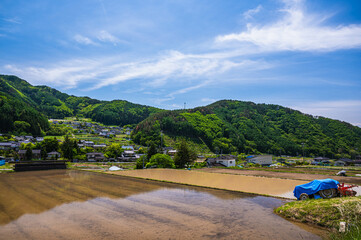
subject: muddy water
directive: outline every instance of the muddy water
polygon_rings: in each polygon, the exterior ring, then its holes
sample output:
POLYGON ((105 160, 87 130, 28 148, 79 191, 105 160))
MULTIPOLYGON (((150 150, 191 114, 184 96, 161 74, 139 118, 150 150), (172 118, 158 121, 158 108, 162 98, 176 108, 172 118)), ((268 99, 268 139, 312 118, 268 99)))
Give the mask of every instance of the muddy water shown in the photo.
POLYGON ((17 173, 0 175, 0 239, 212 239, 216 238, 227 239, 320 239, 320 237, 304 229, 273 214, 273 208, 281 205, 286 201, 274 198, 196 187, 190 187, 173 184, 142 180, 119 176, 64 170, 45 171, 17 173))
POLYGON ((289 198, 292 199, 296 199, 293 195, 293 190, 296 185, 307 183, 308 181, 285 179, 271 178, 251 176, 238 175, 215 173, 211 173, 196 171, 189 171, 170 169, 144 169, 146 170, 126 171, 121 171, 114 173, 120 175, 151 179, 160 180, 199 186, 245 192, 265 195, 289 198))

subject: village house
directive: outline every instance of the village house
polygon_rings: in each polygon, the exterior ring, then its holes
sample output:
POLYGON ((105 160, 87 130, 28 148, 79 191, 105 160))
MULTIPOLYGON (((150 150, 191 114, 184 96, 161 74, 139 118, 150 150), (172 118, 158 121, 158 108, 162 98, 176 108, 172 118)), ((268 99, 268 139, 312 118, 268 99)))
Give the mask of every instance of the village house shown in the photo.
POLYGON ((356 166, 361 167, 361 160, 356 160, 353 162, 354 166, 356 166))
POLYGON ((17 136, 16 135, 15 140, 21 142, 19 141, 24 141, 25 140, 23 136, 17 136))
POLYGON ((106 144, 96 144, 92 146, 94 147, 92 148, 96 149, 108 147, 107 146, 106 144))
POLYGON ((129 150, 133 150, 134 152, 134 147, 130 145, 124 145, 123 144, 122 149, 129 150))
POLYGON ((87 153, 86 156, 87 156, 87 160, 91 162, 103 161, 104 159, 104 154, 99 152, 90 152, 92 153, 87 153))
POLYGON ((331 161, 329 160, 323 160, 318 164, 325 166, 330 166, 331 165, 331 161))
POLYGON ((173 147, 163 147, 163 154, 168 154, 166 153, 170 150, 173 150, 173 147))
MULTIPOLYGON (((33 150, 32 151, 32 159, 35 160, 40 160, 41 158, 41 150, 35 150, 37 149, 33 150)), ((28 150, 20 150, 19 149, 18 154, 20 160, 25 160, 26 158, 26 151, 28 150)))
POLYGON ((20 145, 19 143, 13 142, 0 142, 0 150, 18 150, 18 149, 20 145))
POLYGON ((321 162, 325 160, 331 160, 329 158, 325 157, 317 157, 313 159, 315 160, 313 161, 317 162, 321 162))
POLYGON ((61 154, 59 152, 53 151, 48 153, 47 154, 47 159, 57 159, 61 157, 61 154))
POLYGON ((316 157, 316 159, 315 157, 311 163, 313 165, 319 165, 323 164, 322 161, 327 161, 330 159, 326 157, 316 157))
POLYGON ((200 163, 204 162, 206 158, 204 158, 206 157, 202 155, 198 155, 196 160, 195 161, 195 162, 200 163))
POLYGON ((236 157, 232 155, 224 155, 214 158, 207 158, 206 161, 208 166, 210 167, 214 166, 218 166, 231 167, 236 165, 236 157))
POLYGON ((84 146, 89 147, 93 147, 94 146, 94 142, 92 141, 84 141, 83 145, 84 143, 84 146))
POLYGON ((10 150, 12 148, 12 144, 9 142, 0 142, 0 150, 10 150))
POLYGON ((176 149, 171 149, 173 150, 169 150, 167 153, 168 155, 173 157, 174 156, 176 155, 177 151, 176 149))
POLYGON ((122 155, 124 158, 131 158, 135 157, 135 152, 132 150, 125 150, 122 155))
POLYGON ((248 157, 247 160, 248 163, 258 164, 264 166, 270 166, 272 163, 272 155, 256 155, 254 156, 248 157))
POLYGON ((35 138, 32 136, 24 136, 25 141, 26 140, 30 140, 31 141, 35 138))
POLYGON ((346 158, 342 158, 334 162, 334 166, 348 166, 353 164, 353 160, 346 158))

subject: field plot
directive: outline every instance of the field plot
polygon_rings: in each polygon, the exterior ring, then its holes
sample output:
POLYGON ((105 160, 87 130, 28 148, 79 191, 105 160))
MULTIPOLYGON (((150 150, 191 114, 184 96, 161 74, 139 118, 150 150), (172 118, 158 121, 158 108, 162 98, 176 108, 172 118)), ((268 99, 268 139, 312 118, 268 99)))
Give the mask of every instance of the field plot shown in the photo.
POLYGON ((210 173, 199 171, 189 171, 169 169, 147 169, 143 170, 125 171, 111 173, 127 176, 171 182, 206 187, 236 191, 273 196, 293 199, 294 197, 292 192, 295 186, 306 183, 306 181, 285 179, 271 178, 227 174, 215 173, 210 173))
POLYGON ((318 230, 289 222, 273 213, 274 208, 282 205, 286 200, 220 190, 216 190, 143 180, 125 177, 71 170, 52 170, 47 171, 15 173, 0 175, 0 239, 7 239, 212 239, 216 238, 233 239, 322 239, 317 234, 323 233, 318 230))

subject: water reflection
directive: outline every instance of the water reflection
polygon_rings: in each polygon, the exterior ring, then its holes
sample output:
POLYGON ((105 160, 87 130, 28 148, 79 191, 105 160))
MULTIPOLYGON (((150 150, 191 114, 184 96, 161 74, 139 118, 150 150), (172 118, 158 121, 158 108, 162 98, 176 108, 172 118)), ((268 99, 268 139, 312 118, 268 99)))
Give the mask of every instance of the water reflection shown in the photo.
POLYGON ((0 201, 0 238, 9 239, 155 239, 197 239, 206 238, 249 239, 318 239, 318 237, 273 214, 273 208, 281 205, 283 200, 220 190, 215 190, 127 178, 125 177, 74 171, 58 170, 8 174, 0 175, 0 186, 1 190, 0 201))
MULTIPOLYGON (((39 213, 53 208, 59 205, 76 201, 86 201, 94 198, 105 197, 113 199, 116 198, 124 198, 133 195, 156 190, 162 188, 176 187, 186 189, 196 189, 196 188, 150 181, 137 180, 119 176, 118 177, 88 172, 76 171, 53 170, 51 171, 38 171, 7 174, 0 175, 0 187, 1 191, 0 198, 0 224, 5 224, 16 219, 21 216, 28 213, 39 213)), ((220 198, 228 199, 252 196, 250 195, 240 195, 235 193, 197 188, 197 191, 205 191, 220 198)))

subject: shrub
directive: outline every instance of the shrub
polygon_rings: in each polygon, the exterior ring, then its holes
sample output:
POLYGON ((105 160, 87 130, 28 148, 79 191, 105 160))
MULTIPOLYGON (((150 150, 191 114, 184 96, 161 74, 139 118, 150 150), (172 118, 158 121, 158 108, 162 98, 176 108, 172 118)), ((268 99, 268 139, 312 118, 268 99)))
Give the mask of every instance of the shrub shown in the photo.
POLYGON ((175 165, 173 160, 170 156, 163 154, 158 154, 160 153, 153 155, 150 160, 146 165, 146 168, 152 167, 163 168, 175 168, 175 165))

